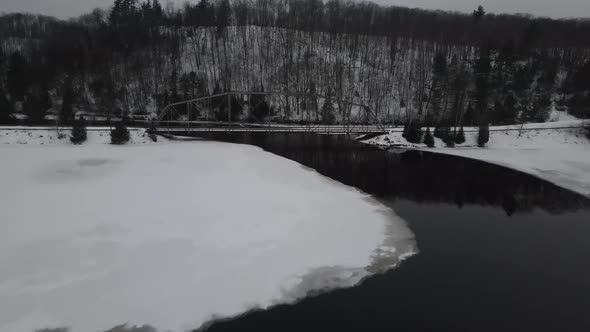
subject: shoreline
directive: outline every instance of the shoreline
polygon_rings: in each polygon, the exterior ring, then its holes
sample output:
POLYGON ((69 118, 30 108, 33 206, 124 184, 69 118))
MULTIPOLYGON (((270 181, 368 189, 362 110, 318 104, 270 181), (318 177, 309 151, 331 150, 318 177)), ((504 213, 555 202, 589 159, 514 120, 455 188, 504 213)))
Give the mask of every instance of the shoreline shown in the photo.
POLYGON ((490 127, 490 140, 485 148, 477 147, 477 132, 465 130, 466 142, 454 148, 448 148, 439 138, 435 138, 435 147, 429 148, 422 144, 415 144, 407 142, 400 131, 390 131, 389 134, 379 136, 366 140, 360 140, 361 143, 389 150, 395 149, 400 151, 409 150, 414 150, 437 153, 478 160, 513 169, 533 176, 584 196, 590 199, 590 141, 585 135, 584 120, 525 125, 522 132, 510 127, 514 126, 490 127), (565 126, 577 123, 576 127, 565 126))

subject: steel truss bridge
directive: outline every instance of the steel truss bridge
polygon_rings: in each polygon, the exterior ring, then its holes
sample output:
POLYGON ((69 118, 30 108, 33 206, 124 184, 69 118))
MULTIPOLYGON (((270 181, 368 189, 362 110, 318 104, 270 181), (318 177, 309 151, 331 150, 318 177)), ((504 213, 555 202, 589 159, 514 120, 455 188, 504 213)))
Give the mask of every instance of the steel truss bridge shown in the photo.
POLYGON ((153 124, 158 133, 178 135, 209 132, 254 132, 279 133, 355 134, 384 133, 386 128, 380 124, 376 115, 368 106, 355 102, 331 98, 333 104, 339 108, 335 113, 343 114, 344 121, 334 125, 322 124, 321 113, 319 103, 320 99, 326 100, 325 96, 307 93, 277 92, 257 92, 231 91, 210 96, 183 101, 171 104, 164 107, 153 124), (298 114, 299 121, 295 124, 285 124, 285 120, 291 119, 294 113, 298 114), (252 112, 262 104, 266 104, 261 117, 260 111, 252 112), (364 125, 359 123, 375 123, 372 125, 364 125))

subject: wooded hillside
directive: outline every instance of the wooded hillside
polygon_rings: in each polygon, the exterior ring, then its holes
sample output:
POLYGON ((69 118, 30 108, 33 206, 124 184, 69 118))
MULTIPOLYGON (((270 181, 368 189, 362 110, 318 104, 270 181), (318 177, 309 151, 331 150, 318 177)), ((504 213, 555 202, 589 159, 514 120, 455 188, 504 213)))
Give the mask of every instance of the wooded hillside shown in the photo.
MULTIPOLYGON (((62 21, 42 16, 13 14, 0 16, 0 122, 11 123, 17 119, 30 123, 39 123, 53 117, 69 123, 76 112, 108 116, 144 116, 155 113, 168 103, 231 90, 308 92, 322 97, 301 99, 266 98, 274 121, 340 121, 399 123, 419 121, 429 125, 459 126, 485 123, 504 124, 546 120, 552 110, 562 110, 578 117, 590 117, 590 24, 588 20, 555 20, 524 16, 487 14, 481 6, 471 15, 394 7, 383 7, 370 3, 310 0, 221 0, 214 2, 202 0, 179 9, 165 8, 157 1, 116 0, 109 11, 97 10, 72 21, 62 21), (344 101, 353 101, 367 106, 378 118, 356 113, 352 119, 344 101), (332 117, 322 112, 334 112, 332 117)), ((247 119, 247 107, 242 107, 243 117, 247 119)))

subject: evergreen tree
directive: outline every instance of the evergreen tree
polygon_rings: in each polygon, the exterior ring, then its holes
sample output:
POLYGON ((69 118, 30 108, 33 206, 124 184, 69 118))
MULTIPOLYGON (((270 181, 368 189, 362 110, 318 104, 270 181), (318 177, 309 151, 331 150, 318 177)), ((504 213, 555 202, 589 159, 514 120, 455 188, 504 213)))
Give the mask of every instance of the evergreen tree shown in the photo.
POLYGON ((170 79, 171 102, 171 103, 175 103, 180 101, 180 97, 178 91, 178 77, 177 70, 173 69, 170 79))
POLYGON ((423 136, 423 132, 420 125, 415 122, 411 122, 413 123, 408 124, 406 133, 404 137, 405 137, 407 141, 411 143, 420 144, 422 141, 423 136))
POLYGON ((111 144, 122 145, 127 143, 130 139, 130 134, 127 128, 123 122, 123 121, 116 123, 114 128, 111 132, 111 144))
POLYGON ((199 87, 199 83, 197 75, 194 71, 191 71, 188 75, 190 91, 190 94, 191 98, 195 98, 197 96, 197 92, 199 87))
POLYGON ((434 137, 436 137, 442 140, 446 143, 451 134, 450 129, 450 127, 446 126, 439 126, 435 129, 435 133, 434 137))
POLYGON ((586 119, 590 118, 590 94, 585 95, 585 94, 580 92, 574 94, 571 98, 568 104, 570 113, 571 114, 579 118, 586 118, 586 119))
POLYGON ((473 12, 473 16, 472 14, 475 23, 479 23, 486 13, 483 7, 484 6, 479 5, 476 11, 473 12))
MULTIPOLYGON (((249 111, 250 109, 249 120, 251 122, 257 122, 264 121, 264 119, 270 115, 270 108, 263 94, 255 94, 251 96, 249 102, 249 111)), ((264 88, 261 84, 258 92, 264 92, 264 88)))
POLYGON ((538 25, 536 20, 532 20, 529 24, 528 28, 525 30, 523 35, 520 40, 519 47, 520 55, 523 57, 528 57, 530 54, 530 50, 534 48, 537 39, 538 33, 538 25))
POLYGON ((511 123, 515 123, 517 115, 516 100, 516 99, 512 93, 507 96, 505 100, 502 108, 503 112, 501 117, 502 119, 502 123, 510 124, 511 123))
MULTIPOLYGON (((231 121, 238 121, 242 115, 243 107, 242 103, 237 99, 235 95, 231 95, 230 99, 230 103, 231 121)), ((271 110, 268 106, 268 105, 265 100, 264 104, 265 103, 266 104, 268 109, 266 114, 271 115, 271 110)), ((227 97, 226 100, 227 102, 227 97)))
POLYGON ((154 26, 159 26, 164 16, 164 12, 162 6, 159 1, 160 0, 153 0, 152 7, 152 17, 154 21, 154 26))
POLYGON ((13 112, 12 104, 9 101, 6 96, 5 92, 3 91, 1 85, 0 87, 0 124, 5 124, 9 122, 9 117, 13 112))
POLYGON ((454 148, 456 143, 457 132, 456 129, 451 133, 449 129, 449 136, 448 134, 445 144, 446 142, 447 147, 451 147, 454 148))
POLYGON ((335 121, 335 113, 334 106, 332 102, 330 94, 329 93, 321 109, 322 123, 327 124, 333 124, 335 121))
POLYGON ((478 140, 478 146, 481 147, 485 147, 485 146, 489 141, 489 126, 486 122, 482 122, 479 127, 478 140))
POLYGON ((149 128, 148 128, 146 132, 147 132, 149 137, 153 142, 157 142, 158 141, 158 137, 156 133, 157 131, 156 123, 153 119, 152 121, 149 128))
POLYGON ((437 121, 441 118, 443 110, 445 112, 443 99, 447 89, 448 79, 448 65, 446 56, 442 53, 438 52, 435 57, 433 63, 433 74, 431 90, 431 98, 430 102, 432 113, 428 112, 427 117, 429 122, 433 120, 437 121))
POLYGON ((216 82, 213 91, 212 96, 216 96, 212 98, 212 103, 211 107, 215 110, 216 109, 222 108, 221 107, 223 100, 224 97, 222 96, 217 96, 223 93, 222 92, 219 82, 216 82))
POLYGON ((183 100, 188 100, 193 98, 194 89, 192 89, 192 84, 190 75, 186 73, 183 73, 180 78, 179 82, 183 100))
POLYGON ((12 102, 24 101, 27 90, 27 85, 25 72, 26 62, 22 55, 18 51, 12 54, 10 60, 9 69, 8 69, 6 78, 8 90, 12 102))
POLYGON ((449 147, 454 147, 455 141, 454 133, 452 132, 450 127, 443 127, 441 131, 442 139, 445 144, 449 147))
MULTIPOLYGON (((0 45, 0 74, 1 76, 4 72, 6 63, 6 57, 4 49, 2 45, 0 45)), ((2 84, 0 81, 0 86, 1 88, 2 84)))
POLYGON ((113 5, 113 9, 111 11, 109 18, 109 22, 111 26, 115 26, 118 25, 122 17, 122 14, 123 0, 115 0, 113 5))
POLYGON ((550 95, 543 94, 533 96, 531 103, 531 107, 528 110, 527 117, 529 121, 536 122, 545 122, 549 117, 549 113, 551 105, 551 99, 550 95))
POLYGON ((51 97, 47 88, 48 87, 42 87, 40 99, 40 105, 43 112, 43 115, 53 106, 52 103, 51 97))
POLYGON ((572 76, 572 87, 574 92, 578 92, 590 90, 590 60, 586 62, 579 68, 576 71, 572 76))
POLYGON ((488 80, 491 67, 490 62, 490 52, 489 47, 485 46, 480 49, 480 56, 475 65, 476 80, 475 103, 476 101, 477 119, 479 123, 485 118, 487 118, 487 114, 489 91, 489 84, 488 80))
POLYGON ((65 81, 64 86, 64 90, 63 94, 62 105, 60 115, 60 119, 61 123, 65 125, 69 124, 73 115, 73 101, 74 97, 73 84, 72 80, 69 76, 65 81))
POLYGON ((209 0, 200 0, 196 6, 197 14, 199 25, 204 26, 211 26, 212 22, 211 7, 208 1, 209 0))
POLYGON ((80 118, 74 121, 71 134, 70 141, 74 144, 79 145, 77 144, 81 144, 87 140, 87 135, 86 122, 85 120, 81 115, 80 118))
POLYGON ((429 148, 433 148, 435 146, 435 142, 433 137, 429 128, 428 127, 424 137, 424 144, 426 144, 429 148))
POLYGON ((217 32, 220 35, 230 23, 231 13, 231 8, 229 0, 219 0, 217 9, 215 17, 216 18, 217 32))
POLYGON ((29 94, 25 100, 23 107, 23 111, 29 118, 29 122, 33 124, 39 124, 44 118, 45 112, 42 108, 40 99, 36 95, 29 94))
POLYGON ((455 142, 458 144, 462 144, 466 141, 464 133, 464 128, 461 126, 455 138, 455 142))

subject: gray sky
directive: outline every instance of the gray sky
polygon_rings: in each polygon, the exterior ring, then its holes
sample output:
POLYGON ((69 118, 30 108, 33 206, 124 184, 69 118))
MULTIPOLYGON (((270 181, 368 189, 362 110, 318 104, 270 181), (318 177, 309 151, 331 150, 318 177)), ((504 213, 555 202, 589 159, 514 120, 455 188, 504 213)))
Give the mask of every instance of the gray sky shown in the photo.
MULTIPOLYGON (((484 6, 488 12, 501 13, 529 13, 539 16, 547 16, 555 18, 570 17, 590 17, 590 0, 438 0, 373 0, 384 5, 394 5, 433 9, 440 9, 467 12, 471 12, 480 4, 484 6)), ((68 18, 88 12, 97 7, 108 8, 114 0, 0 0, 0 12, 18 12, 23 11, 33 13, 40 13, 61 18, 68 18)), ((186 0, 173 0, 173 2, 180 4, 186 0)), ((190 1, 196 4, 197 0, 190 1)))

